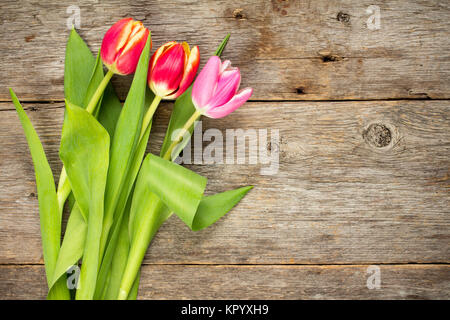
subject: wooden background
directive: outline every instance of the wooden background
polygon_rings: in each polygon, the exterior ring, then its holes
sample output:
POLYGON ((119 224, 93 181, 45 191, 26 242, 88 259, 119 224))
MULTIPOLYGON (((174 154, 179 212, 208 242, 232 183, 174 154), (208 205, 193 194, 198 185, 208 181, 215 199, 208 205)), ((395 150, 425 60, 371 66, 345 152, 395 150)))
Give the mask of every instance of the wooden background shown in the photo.
MULTIPOLYGON (((140 298, 299 299, 337 298, 376 299, 450 299, 450 159, 450 4, 445 1, 384 1, 378 0, 344 1, 315 0, 307 1, 256 0, 240 1, 187 0, 179 1, 1 1, 0 8, 0 299, 45 299, 46 289, 40 239, 38 207, 32 162, 18 118, 11 103, 7 88, 15 88, 40 136, 55 175, 61 170, 58 151, 63 111, 63 70, 65 45, 68 37, 67 8, 72 4, 80 6, 81 22, 79 32, 96 53, 107 28, 118 19, 130 16, 143 21, 152 31, 154 50, 167 40, 185 40, 200 47, 203 64, 227 32, 233 33, 224 56, 242 69, 242 86, 251 86, 255 90, 250 102, 228 117, 218 120, 205 119, 203 128, 280 129, 280 141, 278 145, 280 165, 278 174, 266 176, 260 174, 260 165, 191 165, 191 169, 209 178, 208 192, 216 192, 248 184, 256 186, 232 212, 209 229, 196 233, 190 232, 178 218, 172 217, 160 230, 146 256, 140 290, 140 298), (381 289, 368 290, 366 282, 369 265, 378 265, 381 271, 381 289), (367 25, 369 5, 379 5, 381 18, 380 30, 370 30, 367 25)), ((150 150, 158 151, 170 114, 171 102, 159 107, 150 150)), ((114 85, 123 99, 131 78, 115 78, 114 85)))

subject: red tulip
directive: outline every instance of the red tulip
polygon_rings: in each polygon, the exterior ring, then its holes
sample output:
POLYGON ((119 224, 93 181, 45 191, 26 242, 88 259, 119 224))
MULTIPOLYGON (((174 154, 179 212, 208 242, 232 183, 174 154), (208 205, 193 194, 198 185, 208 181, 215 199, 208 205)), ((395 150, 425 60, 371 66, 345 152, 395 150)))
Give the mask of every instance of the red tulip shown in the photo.
POLYGON ((156 96, 165 99, 175 99, 183 93, 191 84, 196 74, 199 64, 200 56, 198 47, 196 45, 191 51, 186 41, 181 44, 174 41, 165 44, 158 49, 153 55, 150 62, 148 76, 148 82, 149 86, 156 96))
POLYGON ((132 18, 126 18, 115 23, 106 33, 103 39, 101 49, 101 57, 104 64, 114 73, 124 75, 131 74, 135 72, 140 56, 148 38, 149 30, 143 26, 142 22, 133 20, 132 18))

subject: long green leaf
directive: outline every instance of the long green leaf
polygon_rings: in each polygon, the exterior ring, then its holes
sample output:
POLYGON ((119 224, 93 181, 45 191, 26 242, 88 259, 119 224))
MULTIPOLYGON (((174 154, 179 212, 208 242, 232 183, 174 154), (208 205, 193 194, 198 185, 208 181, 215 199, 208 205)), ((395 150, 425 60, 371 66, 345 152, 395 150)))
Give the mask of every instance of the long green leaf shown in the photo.
POLYGON ((97 117, 99 121, 102 125, 108 132, 111 138, 111 142, 114 138, 115 128, 119 117, 122 110, 122 105, 115 92, 111 84, 108 84, 103 95, 97 117))
POLYGON ((108 174, 108 180, 105 197, 105 213, 101 244, 101 253, 103 253, 106 246, 113 220, 114 213, 124 180, 128 171, 132 165, 132 159, 134 152, 138 145, 145 103, 150 46, 150 34, 149 36, 146 45, 141 54, 134 78, 116 126, 115 133, 111 146, 111 153, 110 164, 108 174))
MULTIPOLYGON (((61 227, 61 219, 59 211, 54 180, 52 172, 47 160, 44 150, 37 134, 14 92, 10 89, 11 97, 23 127, 24 131, 29 147, 35 170, 36 183, 38 196, 41 230, 42 243, 48 286, 51 287, 51 282, 60 247, 61 227)), ((63 278, 57 285, 54 292, 50 298, 61 299, 69 299, 70 295, 63 278)))
MULTIPOLYGON (((114 215, 115 217, 111 231, 111 235, 107 244, 104 256, 102 260, 97 282, 97 287, 95 297, 98 298, 102 297, 102 294, 105 289, 105 284, 107 279, 107 275, 110 274, 111 269, 110 269, 113 259, 116 255, 116 247, 122 240, 118 239, 124 237, 120 232, 123 221, 123 215, 126 210, 126 205, 128 202, 131 206, 131 200, 132 188, 140 168, 144 156, 148 141, 152 123, 151 121, 145 132, 143 137, 139 143, 132 160, 132 165, 124 182, 124 187, 122 188, 114 215)), ((119 275, 117 272, 119 268, 115 267, 112 276, 120 279, 114 279, 110 286, 114 286, 118 280, 120 285, 121 272, 119 275)), ((115 289, 113 288, 108 289, 109 295, 115 289)), ((126 224, 128 227, 128 216, 126 219, 126 224)), ((126 236, 128 237, 128 232, 126 236)), ((124 263, 126 262, 126 257, 124 263)))
MULTIPOLYGON (((65 87, 66 97, 74 99, 79 96, 85 95, 83 99, 82 107, 85 107, 103 78, 103 70, 101 58, 96 60, 83 40, 77 35, 74 29, 69 38, 66 51, 65 76, 65 87), (76 65, 73 64, 79 63, 78 57, 81 57, 87 62, 76 65), (91 74, 89 81, 88 74, 91 74)), ((72 266, 82 257, 86 237, 87 225, 78 206, 70 205, 69 207, 73 208, 68 221, 65 234, 56 265, 52 281, 54 284, 72 266)), ((114 91, 111 84, 108 84, 100 103, 100 107, 96 110, 98 114, 98 120, 108 132, 111 138, 113 137, 116 124, 122 108, 122 105, 114 91)), ((73 194, 68 198, 73 200, 73 194)))
POLYGON ((93 72, 96 61, 87 45, 74 29, 72 29, 67 43, 66 50, 64 76, 64 84, 65 98, 74 104, 82 107, 85 100, 86 94, 93 72))
POLYGON ((83 254, 83 262, 79 280, 80 288, 77 292, 77 299, 92 299, 94 294, 99 262, 100 239, 102 230, 104 195, 109 159, 109 136, 107 132, 95 118, 85 110, 66 101, 67 119, 64 125, 61 142, 60 155, 66 169, 73 193, 82 214, 88 222, 85 246, 83 254))
MULTIPOLYGON (((95 59, 87 45, 73 28, 70 33, 66 47, 65 65, 64 74, 64 90, 66 99, 84 108, 94 92, 96 87, 103 77, 103 73, 101 61, 95 59)), ((63 247, 60 252, 61 258, 59 255, 56 264, 59 268, 54 270, 59 276, 55 279, 55 273, 51 279, 52 285, 58 280, 60 276, 64 275, 65 271, 61 272, 60 267, 69 264, 62 259, 71 256, 73 257, 67 261, 79 260, 75 258, 77 251, 72 251, 69 245, 73 243, 76 248, 80 243, 84 246, 84 240, 77 237, 75 241, 69 240, 63 242, 63 247), (70 250, 67 252, 64 250, 70 250)), ((66 180, 64 185, 57 186, 62 189, 70 188, 69 182, 66 180)), ((52 294, 52 287, 50 286, 49 298, 52 294)), ((70 226, 69 221, 78 221, 75 219, 69 220, 67 230, 70 226)), ((73 233, 66 233, 65 237, 73 233)), ((63 121, 66 122, 66 113, 63 121)), ((66 270, 72 265, 68 265, 66 270)))
POLYGON ((77 204, 75 204, 72 210, 68 220, 63 241, 61 247, 56 264, 51 285, 52 286, 60 277, 66 273, 69 268, 77 264, 77 263, 82 256, 85 244, 87 229, 87 224, 77 204))
MULTIPOLYGON (((118 296, 120 285, 122 275, 125 269, 129 251, 129 247, 130 243, 128 234, 129 212, 131 205, 131 196, 125 209, 124 215, 121 217, 119 226, 117 232, 113 232, 113 234, 117 240, 114 246, 113 256, 110 263, 108 267, 109 273, 109 281, 107 286, 104 290, 104 294, 101 299, 108 300, 115 300, 118 296)), ((106 259, 104 259, 102 265, 106 267, 105 262, 106 259)))
POLYGON ((140 275, 141 271, 138 271, 138 273, 132 287, 128 296, 127 300, 136 300, 137 298, 139 287, 139 283, 140 275))

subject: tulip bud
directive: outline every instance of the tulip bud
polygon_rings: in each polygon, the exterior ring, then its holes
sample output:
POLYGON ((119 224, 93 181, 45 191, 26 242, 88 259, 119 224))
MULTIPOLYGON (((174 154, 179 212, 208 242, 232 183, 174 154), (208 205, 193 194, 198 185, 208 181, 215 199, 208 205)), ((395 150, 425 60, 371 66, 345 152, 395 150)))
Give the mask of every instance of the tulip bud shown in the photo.
POLYGON ((164 99, 175 99, 179 96, 189 87, 195 76, 199 65, 200 56, 198 47, 196 45, 191 51, 188 44, 184 42, 181 44, 173 41, 165 44, 158 49, 153 55, 149 65, 148 80, 148 84, 152 91, 158 96, 164 99))
POLYGON ((202 70, 194 83, 192 91, 192 100, 198 112, 211 118, 221 118, 229 114, 244 104, 249 99, 253 92, 253 88, 246 88, 238 92, 240 84, 241 78, 239 69, 231 67, 231 62, 227 60, 222 63, 219 57, 213 55, 202 70))
POLYGON ((132 18, 127 18, 118 21, 107 31, 103 39, 101 49, 101 57, 103 62, 109 70, 116 74, 125 75, 131 74, 135 72, 140 56, 148 38, 149 30, 143 26, 142 22, 133 20, 132 18))

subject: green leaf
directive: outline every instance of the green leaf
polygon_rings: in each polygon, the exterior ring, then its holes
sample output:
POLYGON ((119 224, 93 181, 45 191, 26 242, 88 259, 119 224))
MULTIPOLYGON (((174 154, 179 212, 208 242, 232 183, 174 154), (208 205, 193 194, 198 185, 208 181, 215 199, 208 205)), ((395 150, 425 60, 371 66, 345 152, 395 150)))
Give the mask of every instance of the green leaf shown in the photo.
POLYGON ((76 105, 83 106, 86 94, 93 72, 96 61, 87 45, 74 29, 72 29, 67 43, 66 50, 64 76, 64 84, 65 98, 76 105))
POLYGON ((220 57, 222 54, 227 44, 230 37, 230 32, 224 39, 219 46, 216 51, 214 55, 220 57))
MULTIPOLYGON (((97 85, 101 82, 103 75, 102 63, 99 57, 95 59, 87 45, 74 29, 72 29, 67 43, 66 50, 64 77, 64 88, 66 100, 67 99, 84 108, 95 91, 97 85)), ((57 259, 55 271, 51 279, 51 284, 50 288, 57 282, 60 277, 65 275, 65 271, 77 261, 81 256, 74 248, 80 247, 84 246, 84 238, 80 238, 80 234, 76 234, 73 239, 70 238, 73 233, 66 231, 71 230, 81 231, 86 229, 86 225, 82 226, 83 222, 78 220, 80 213, 78 207, 75 211, 75 218, 69 218, 68 224, 66 228, 65 237, 57 259), (77 225, 71 225, 76 221, 77 225)), ((53 294, 51 289, 49 297, 53 294)), ((58 188, 64 189, 62 185, 58 188)), ((66 122, 66 114, 64 120, 66 122)), ((69 184, 67 180, 65 184, 69 184)))
MULTIPOLYGON (((120 240, 123 236, 120 232, 124 213, 130 208, 126 209, 126 205, 128 202, 131 206, 131 200, 132 188, 140 168, 146 149, 151 129, 151 121, 141 140, 132 160, 132 166, 128 172, 124 183, 124 187, 122 188, 114 215, 115 218, 113 224, 111 233, 101 265, 98 276, 95 298, 101 298, 104 290, 107 279, 107 275, 110 274, 110 268, 114 258, 116 255, 116 246, 121 245, 120 240)), ((112 281, 111 287, 118 281, 120 282, 121 275, 113 275, 119 278, 112 281)), ((126 224, 128 227, 128 216, 126 219, 126 224)), ((110 295, 113 289, 109 289, 110 295)), ((127 241, 128 239, 128 232, 127 234, 127 241)), ((124 262, 126 262, 126 257, 124 262)))
POLYGON ((139 196, 140 189, 146 188, 157 195, 171 211, 175 212, 187 225, 192 226, 195 214, 202 198, 207 182, 206 178, 192 171, 170 161, 163 159, 152 154, 149 154, 144 161, 136 185, 136 189, 137 199, 133 199, 132 212, 135 201, 140 201, 139 196))
MULTIPOLYGON (((59 211, 54 180, 52 172, 47 160, 44 150, 37 134, 14 92, 10 89, 12 100, 22 124, 29 147, 35 170, 36 183, 38 196, 42 243, 45 267, 49 289, 51 286, 51 281, 53 274, 60 247, 61 227, 61 219, 59 211)), ((61 281, 56 288, 52 298, 63 299, 69 299, 70 295, 64 281, 61 281)))
POLYGON ((227 191, 206 197, 205 196, 202 200, 195 215, 191 229, 194 231, 197 231, 205 228, 211 225, 232 209, 254 186, 249 186, 227 191))
POLYGON ((107 132, 95 118, 85 110, 66 101, 67 120, 64 124, 61 141, 60 156, 65 166, 72 190, 78 205, 87 223, 87 231, 81 271, 79 280, 80 288, 77 292, 76 299, 92 299, 94 294, 99 262, 100 238, 102 229, 104 196, 109 159, 109 136, 107 132))
POLYGON ((68 269, 74 265, 76 265, 81 258, 83 253, 87 231, 87 225, 77 204, 75 204, 70 214, 67 224, 64 237, 58 257, 52 279, 51 286, 66 273, 68 269))
POLYGON ((97 118, 98 120, 108 132, 112 141, 114 138, 115 128, 119 117, 122 110, 122 105, 115 92, 111 84, 108 84, 103 95, 101 102, 100 108, 98 108, 98 114, 97 118))
POLYGON ((134 152, 138 145, 144 109, 147 83, 147 75, 149 59, 150 45, 150 35, 140 57, 134 78, 116 126, 115 133, 111 146, 111 153, 110 164, 108 174, 108 180, 105 197, 105 214, 101 244, 101 253, 105 248, 111 226, 112 226, 114 213, 121 190, 128 171, 132 165, 132 159, 134 152))
MULTIPOLYGON (((107 286, 104 290, 103 300, 114 300, 117 298, 119 291, 122 274, 125 269, 128 256, 130 243, 128 234, 129 214, 131 203, 131 196, 125 209, 124 215, 121 217, 117 232, 113 232, 113 236, 117 239, 114 246, 113 254, 111 261, 109 262, 108 269, 109 281, 107 286)), ((105 266, 105 258, 102 263, 102 267, 105 266)))
MULTIPOLYGON (((103 68, 101 59, 97 56, 96 60, 85 43, 73 29, 69 38, 66 51, 65 72, 65 86, 66 98, 79 101, 83 101, 80 106, 85 108, 97 87, 103 78, 103 68), (78 98, 84 95, 84 99, 78 98)), ((66 273, 67 269, 76 264, 82 256, 84 247, 87 230, 87 225, 78 206, 72 203, 69 207, 72 208, 67 225, 62 245, 61 246, 52 280, 52 285, 66 273)), ((113 137, 116 123, 122 109, 122 105, 117 97, 111 84, 108 84, 100 103, 100 107, 96 109, 99 121, 109 133, 110 137, 113 137)), ((69 200, 74 198, 71 193, 69 200)))
POLYGON ((128 296, 127 300, 136 300, 137 298, 139 287, 140 271, 138 271, 138 273, 132 287, 128 296))

